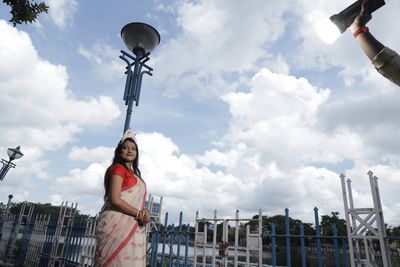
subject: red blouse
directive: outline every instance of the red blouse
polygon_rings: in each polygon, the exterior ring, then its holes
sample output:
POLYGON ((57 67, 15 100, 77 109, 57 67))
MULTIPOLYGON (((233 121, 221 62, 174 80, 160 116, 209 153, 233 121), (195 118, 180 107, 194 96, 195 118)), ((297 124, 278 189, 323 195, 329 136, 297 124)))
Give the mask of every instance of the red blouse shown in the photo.
POLYGON ((110 166, 107 171, 107 176, 112 177, 110 176, 117 175, 123 178, 122 186, 121 190, 123 191, 132 187, 137 184, 137 178, 132 171, 128 170, 124 165, 117 163, 110 166))

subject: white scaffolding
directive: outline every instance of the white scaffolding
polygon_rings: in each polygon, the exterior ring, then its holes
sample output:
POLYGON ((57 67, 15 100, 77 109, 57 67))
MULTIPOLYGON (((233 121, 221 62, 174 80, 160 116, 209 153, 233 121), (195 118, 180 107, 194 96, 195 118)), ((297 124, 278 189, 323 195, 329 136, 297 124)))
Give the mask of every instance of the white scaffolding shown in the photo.
POLYGON ((354 205, 351 184, 351 180, 349 179, 345 182, 345 174, 340 174, 345 214, 349 247, 350 261, 351 267, 363 267, 378 266, 376 259, 376 253, 373 246, 374 241, 379 243, 380 254, 382 261, 383 267, 391 267, 390 259, 386 237, 385 225, 377 180, 378 178, 374 176, 372 171, 368 171, 373 202, 373 208, 355 208, 354 205))
POLYGON ((197 210, 196 214, 195 229, 194 254, 193 267, 199 266, 197 250, 202 251, 200 266, 204 267, 207 266, 207 255, 206 251, 211 249, 211 267, 219 266, 224 267, 232 266, 237 267, 240 265, 250 267, 250 255, 257 255, 259 267, 263 266, 262 259, 262 212, 260 209, 257 219, 250 218, 250 219, 239 218, 239 210, 236 211, 234 219, 217 218, 217 210, 214 210, 214 214, 213 218, 199 218, 199 213, 197 210), (250 229, 250 225, 246 225, 246 234, 245 245, 239 243, 239 233, 240 223, 247 223, 251 221, 257 221, 257 225, 256 229, 250 229), (234 224, 234 240, 228 240, 229 224, 234 224), (218 223, 222 223, 222 235, 221 240, 217 240, 217 233, 218 223), (208 242, 207 237, 208 236, 207 231, 212 229, 212 243, 208 242), (246 262, 240 262, 239 260, 239 256, 246 257, 246 262), (203 231, 199 231, 199 223, 203 224, 203 231))

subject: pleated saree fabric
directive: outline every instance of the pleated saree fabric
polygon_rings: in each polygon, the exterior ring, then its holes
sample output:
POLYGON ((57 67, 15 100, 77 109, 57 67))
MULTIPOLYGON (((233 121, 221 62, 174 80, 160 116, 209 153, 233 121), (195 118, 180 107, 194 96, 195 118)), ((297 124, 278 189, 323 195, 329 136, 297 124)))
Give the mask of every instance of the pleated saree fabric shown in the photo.
MULTIPOLYGON (((127 266, 134 267, 146 267, 146 238, 145 227, 140 225, 136 219, 130 216, 120 212, 107 200, 102 209, 99 216, 96 239, 97 243, 96 249, 95 264, 96 267, 123 267, 127 266)), ((116 163, 117 167, 111 166, 106 175, 117 174, 123 178, 123 182, 121 198, 134 207, 139 209, 143 209, 146 196, 146 186, 142 179, 136 177, 122 165, 116 163), (137 181, 132 182, 132 178, 137 181)))

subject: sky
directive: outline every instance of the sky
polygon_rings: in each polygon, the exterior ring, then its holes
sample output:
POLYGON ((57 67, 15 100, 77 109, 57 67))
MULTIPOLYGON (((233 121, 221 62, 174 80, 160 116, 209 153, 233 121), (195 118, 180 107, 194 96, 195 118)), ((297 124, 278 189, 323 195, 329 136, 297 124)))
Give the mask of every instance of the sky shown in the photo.
MULTIPOLYGON (((240 0, 124 0, 110 1, 46 0, 49 10, 48 14, 40 14, 36 23, 14 27, 8 22, 10 7, 0 4, 0 17, 0 158, 7 158, 7 148, 20 145, 24 156, 15 161, 17 168, 11 169, 0 185, 0 202, 7 203, 9 193, 15 202, 25 201, 58 204, 62 202, 77 203, 81 213, 96 215, 102 206, 104 172, 111 162, 114 150, 122 135, 126 112, 122 98, 125 84, 125 64, 119 57, 121 49, 127 51, 120 37, 121 28, 131 22, 145 22, 156 28, 161 36, 161 41, 151 54, 148 63, 154 69, 153 76, 144 75, 139 106, 133 109, 131 126, 137 134, 140 157, 140 168, 150 194, 157 200, 163 196, 162 213, 168 211, 173 220, 183 211, 184 221, 193 222, 197 210, 201 217, 211 218, 215 209, 220 217, 233 218, 236 210, 240 210, 242 216, 254 216, 260 208, 264 215, 284 214, 284 208, 290 209, 290 216, 308 222, 313 222, 313 208, 318 207, 321 216, 336 211, 343 218, 344 212, 340 178, 341 172, 352 180, 355 207, 372 207, 372 197, 367 173, 371 170, 378 178, 385 220, 390 225, 400 225, 400 146, 398 140, 400 132, 400 89, 377 73, 348 30, 333 45, 322 42, 316 31, 318 23, 348 6, 352 1, 305 0, 301 1, 240 0)), ((387 0, 385 6, 375 12, 368 26, 376 38, 394 50, 400 50, 400 37, 387 25, 400 25, 400 2, 387 0)))

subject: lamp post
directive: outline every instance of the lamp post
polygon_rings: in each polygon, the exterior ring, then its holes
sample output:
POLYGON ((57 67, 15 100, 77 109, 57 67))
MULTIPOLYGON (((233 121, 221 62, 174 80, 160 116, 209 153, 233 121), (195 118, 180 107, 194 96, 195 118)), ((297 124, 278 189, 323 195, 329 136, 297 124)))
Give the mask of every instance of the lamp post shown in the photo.
POLYGON ((0 225, 0 243, 2 239, 2 234, 4 226, 5 223, 8 217, 10 206, 11 208, 11 201, 13 197, 13 196, 11 193, 8 197, 8 200, 5 211, 2 213, 0 225))
POLYGON ((147 24, 138 22, 133 22, 124 26, 121 31, 121 37, 129 51, 133 53, 133 55, 121 50, 120 58, 125 61, 127 65, 125 74, 127 74, 125 89, 123 99, 127 106, 127 110, 124 128, 124 132, 130 127, 130 123, 133 105, 134 101, 138 107, 139 101, 141 85, 143 74, 147 74, 151 76, 153 69, 145 64, 149 59, 150 52, 160 43, 160 35, 155 28, 147 24))
POLYGON ((1 162, 3 165, 0 171, 0 181, 2 181, 10 168, 14 168, 17 166, 13 163, 12 162, 13 160, 21 158, 23 155, 23 154, 20 150, 20 146, 19 146, 15 148, 8 148, 7 153, 9 157, 9 160, 2 159, 1 162))

